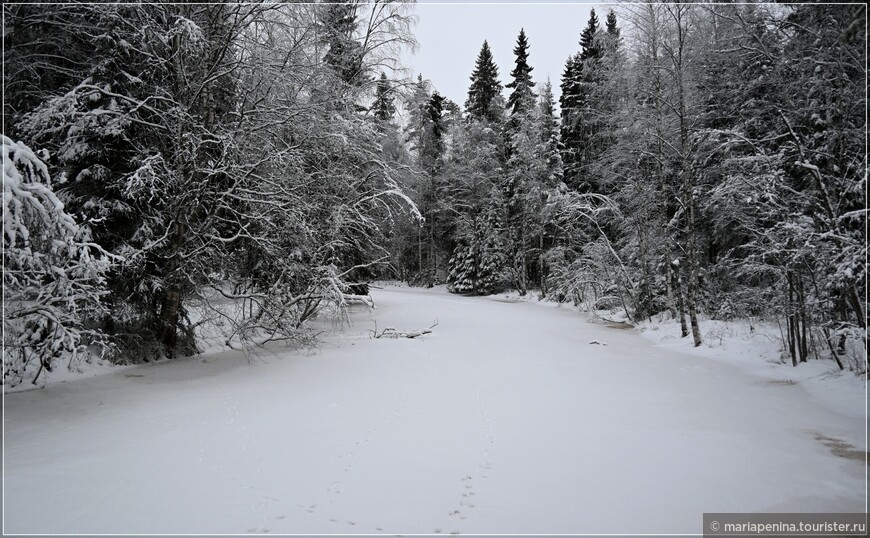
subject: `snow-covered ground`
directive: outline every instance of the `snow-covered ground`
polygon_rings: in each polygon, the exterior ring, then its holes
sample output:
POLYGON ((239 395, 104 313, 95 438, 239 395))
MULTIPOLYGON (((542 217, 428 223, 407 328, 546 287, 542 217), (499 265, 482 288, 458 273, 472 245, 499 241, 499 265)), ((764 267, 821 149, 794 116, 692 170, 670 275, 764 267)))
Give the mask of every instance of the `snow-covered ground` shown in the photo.
POLYGON ((4 532, 9 533, 559 533, 700 533, 702 512, 866 511, 866 425, 864 384, 852 378, 797 374, 806 370, 777 367, 782 374, 765 375, 748 366, 730 364, 727 356, 706 357, 690 354, 677 342, 652 343, 636 331, 589 323, 571 309, 498 297, 467 299, 436 290, 390 287, 374 291, 375 311, 357 307, 342 335, 328 337, 316 353, 282 350, 250 362, 235 351, 112 371, 4 396, 4 532), (414 330, 437 321, 432 333, 415 339, 371 339, 369 329, 414 330))

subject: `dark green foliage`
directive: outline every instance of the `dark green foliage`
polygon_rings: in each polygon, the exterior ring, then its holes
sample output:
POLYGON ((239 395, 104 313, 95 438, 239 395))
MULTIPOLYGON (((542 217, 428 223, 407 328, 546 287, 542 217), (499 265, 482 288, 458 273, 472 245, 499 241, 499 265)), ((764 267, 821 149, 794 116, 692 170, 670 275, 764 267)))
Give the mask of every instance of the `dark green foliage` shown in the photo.
POLYGON ((500 242, 498 226, 498 218, 495 210, 491 210, 487 213, 477 216, 470 224, 471 229, 466 231, 464 238, 456 248, 449 262, 450 270, 448 282, 449 289, 456 293, 479 295, 488 295, 498 291, 501 287, 501 273, 504 260, 504 256, 500 242))
POLYGON ((562 76, 560 87, 561 91, 560 100, 560 133, 565 180, 568 185, 575 186, 579 181, 579 167, 580 163, 582 138, 580 128, 581 89, 583 70, 583 64, 578 53, 568 58, 562 76))
POLYGON ((599 22, 594 9, 590 9, 590 16, 586 28, 582 31, 580 40, 581 50, 581 60, 595 60, 601 57, 602 51, 599 41, 597 40, 597 36, 599 29, 599 22))
POLYGON ((445 128, 443 116, 444 97, 434 91, 424 105, 424 131, 419 152, 419 160, 424 169, 436 175, 441 166, 441 160, 444 150, 444 138, 445 128))
POLYGON ((606 31, 609 36, 616 38, 620 38, 620 31, 617 25, 617 19, 616 15, 612 9, 608 13, 606 20, 606 31))
POLYGON ((494 62, 488 43, 484 41, 476 61, 474 70, 470 78, 471 82, 468 92, 468 96, 465 105, 466 110, 471 117, 478 119, 486 119, 490 121, 499 121, 503 113, 502 107, 499 100, 502 87, 498 77, 498 69, 494 62))
POLYGON ((324 5, 321 23, 324 40, 329 47, 324 58, 325 63, 333 69, 337 77, 346 84, 354 86, 363 83, 365 78, 362 68, 362 62, 363 52, 362 45, 353 38, 353 33, 357 26, 357 15, 358 5, 352 2, 347 3, 333 3, 324 5))
MULTIPOLYGON (((108 6, 87 5, 65 14, 64 32, 56 32, 56 39, 72 42, 78 32, 102 30, 96 55, 80 52, 79 62, 89 67, 80 71, 75 87, 65 92, 48 87, 39 105, 17 122, 17 128, 33 144, 51 149, 53 165, 69 179, 63 191, 70 209, 82 222, 90 222, 96 243, 126 261, 114 265, 108 276, 110 313, 104 327, 110 333, 134 334, 146 341, 159 340, 167 353, 193 351, 192 335, 186 329, 184 306, 178 301, 196 284, 182 276, 178 261, 191 234, 204 220, 210 198, 230 185, 219 164, 228 156, 219 147, 226 115, 231 112, 235 80, 226 75, 201 83, 234 61, 232 52, 225 49, 233 38, 228 20, 241 8, 178 6, 125 6, 115 9, 108 6), (163 34, 175 35, 174 40, 160 40, 163 34), (196 30, 182 21, 196 22, 196 30), (122 17, 128 24, 117 23, 122 17)), ((138 350, 149 347, 133 342, 132 347, 138 350)), ((15 51, 27 55, 27 45, 15 51)))
MULTIPOLYGON (((599 91, 599 86, 604 79, 602 61, 606 54, 608 41, 602 37, 597 16, 592 8, 589 20, 581 35, 580 43, 581 51, 567 61, 561 84, 561 131, 566 183, 574 189, 583 192, 600 192, 601 186, 589 167, 594 159, 594 155, 603 149, 597 141, 603 128, 600 109, 601 103, 595 94, 599 91)), ((611 20, 615 28, 615 14, 611 20)), ((617 38, 613 38, 614 47, 617 38)), ((607 22, 611 23, 610 15, 607 22)))
POLYGON ((508 99, 507 106, 512 116, 522 112, 526 112, 533 106, 536 95, 534 92, 534 84, 531 78, 531 73, 533 69, 528 63, 528 57, 529 45, 524 30, 521 30, 517 38, 517 44, 513 51, 516 57, 515 62, 515 67, 511 72, 512 81, 505 86, 513 90, 508 99))
POLYGON ((442 141, 444 133, 444 125, 442 116, 445 99, 436 90, 430 98, 426 108, 428 118, 432 126, 432 135, 434 140, 438 141, 439 147, 439 155, 443 150, 443 145, 442 141))
POLYGON ((601 29, 593 11, 581 34, 580 50, 568 58, 561 81, 560 116, 555 119, 552 90, 545 84, 537 107, 526 106, 532 79, 524 31, 517 39, 507 122, 493 122, 498 80, 487 44, 479 55, 467 103, 468 120, 447 130, 437 195, 428 194, 440 220, 428 241, 451 253, 449 287, 456 293, 487 293, 507 284, 522 292, 539 286, 543 294, 592 309, 621 310, 629 319, 642 320, 662 313, 681 319, 684 337, 692 334, 695 345, 702 343, 699 318, 756 316, 781 322, 785 352, 797 362, 816 356, 832 357, 853 370, 866 372, 866 241, 865 52, 861 7, 798 5, 770 11, 761 4, 723 4, 705 7, 648 3, 626 12, 635 31, 625 43, 616 14, 610 11, 601 29))
POLYGON ((371 108, 372 113, 376 119, 382 122, 387 122, 391 121, 396 111, 393 95, 386 74, 382 73, 376 85, 376 91, 375 100, 371 108))

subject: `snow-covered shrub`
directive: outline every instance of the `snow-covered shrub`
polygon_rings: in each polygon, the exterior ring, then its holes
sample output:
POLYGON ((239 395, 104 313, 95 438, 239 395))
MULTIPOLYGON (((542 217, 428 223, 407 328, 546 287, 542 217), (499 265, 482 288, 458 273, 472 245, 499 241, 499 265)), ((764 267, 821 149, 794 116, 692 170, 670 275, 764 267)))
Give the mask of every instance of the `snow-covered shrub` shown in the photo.
POLYGON ((97 316, 101 311, 100 298, 103 288, 103 275, 108 266, 108 258, 100 248, 89 242, 89 233, 64 211, 64 206, 53 191, 47 167, 37 155, 24 144, 14 142, 4 135, 2 139, 3 163, 3 278, 4 298, 3 383, 13 385, 20 383, 26 376, 34 375, 34 383, 44 370, 52 371, 61 357, 71 366, 88 355, 88 347, 99 335, 83 327, 83 320, 97 316))

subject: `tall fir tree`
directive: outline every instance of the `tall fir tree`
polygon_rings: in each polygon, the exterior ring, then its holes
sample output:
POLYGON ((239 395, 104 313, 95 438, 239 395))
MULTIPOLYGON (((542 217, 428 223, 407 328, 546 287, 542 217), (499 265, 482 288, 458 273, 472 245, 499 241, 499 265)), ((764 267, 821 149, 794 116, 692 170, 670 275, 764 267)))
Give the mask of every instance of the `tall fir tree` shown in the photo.
POLYGON ((474 218, 467 233, 456 247, 449 261, 448 289, 455 293, 477 295, 489 295, 498 291, 501 286, 500 277, 505 260, 501 239, 499 233, 500 224, 499 211, 494 203, 485 207, 484 212, 474 218))
POLYGON ((425 115, 427 126, 424 142, 421 152, 421 161, 427 169, 434 175, 439 171, 444 150, 444 136, 445 128, 443 116, 445 98, 436 91, 434 91, 425 106, 425 115))
POLYGON ((531 78, 532 67, 528 64, 529 44, 523 29, 521 29, 517 39, 516 46, 513 51, 516 57, 515 62, 515 67, 510 74, 514 79, 505 86, 513 90, 508 99, 507 105, 512 116, 525 112, 532 108, 536 95, 534 91, 534 84, 531 78))
POLYGON ((503 112, 499 110, 498 101, 502 87, 498 77, 498 68, 494 62, 490 48, 485 40, 476 61, 475 68, 470 78, 471 82, 465 107, 471 117, 478 119, 486 119, 492 121, 497 121, 503 112))
POLYGON ((382 73, 376 85, 376 91, 375 100, 370 110, 376 119, 382 122, 389 122, 393 117, 396 111, 391 89, 386 74, 382 73))
POLYGON ((612 9, 608 13, 606 20, 606 33, 610 36, 614 38, 620 38, 620 31, 617 25, 617 18, 615 13, 612 9))
POLYGON ((556 187, 561 183, 563 175, 563 165, 561 156, 559 151, 560 143, 559 121, 555 112, 555 103, 551 83, 548 78, 541 88, 539 103, 540 111, 541 141, 545 149, 547 164, 547 187, 556 187))
POLYGON ((600 28, 596 12, 592 8, 587 25, 582 32, 580 41, 581 51, 569 60, 563 74, 561 104, 561 129, 565 178, 569 186, 580 191, 595 190, 594 182, 584 176, 582 168, 588 164, 591 141, 595 135, 595 123, 591 100, 596 84, 600 78, 598 64, 605 52, 603 44, 599 36, 600 28))
POLYGON ((352 86, 360 85, 363 81, 362 66, 363 47, 352 37, 358 25, 357 14, 358 5, 352 3, 328 4, 324 7, 321 22, 323 29, 324 38, 329 47, 323 60, 334 70, 337 77, 343 82, 352 86))
MULTIPOLYGON (((620 103, 628 99, 628 87, 626 73, 626 59, 623 49, 616 14, 611 10, 607 15, 605 31, 599 33, 601 56, 591 68, 593 76, 589 88, 590 92, 589 101, 593 105, 588 116, 590 129, 590 143, 593 147, 588 154, 589 159, 597 159, 611 148, 617 139, 620 103)), ((603 193, 608 193, 606 187, 603 193)))
POLYGON ((596 35, 599 30, 599 22, 594 9, 590 9, 590 17, 586 27, 581 34, 580 44, 581 46, 581 60, 596 59, 601 56, 601 48, 596 39, 596 35))
POLYGON ((574 178, 577 174, 577 165, 579 161, 580 132, 578 127, 579 119, 579 100, 583 63, 580 57, 580 53, 576 53, 567 59, 560 86, 561 91, 560 100, 560 142, 565 182, 571 186, 575 183, 574 178))

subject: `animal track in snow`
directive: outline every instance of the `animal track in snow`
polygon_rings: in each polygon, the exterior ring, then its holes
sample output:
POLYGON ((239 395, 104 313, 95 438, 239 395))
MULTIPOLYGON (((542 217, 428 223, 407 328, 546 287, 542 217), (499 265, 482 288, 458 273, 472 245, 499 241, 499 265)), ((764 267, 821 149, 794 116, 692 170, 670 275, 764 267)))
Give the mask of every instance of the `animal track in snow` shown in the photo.
POLYGON ((463 520, 467 518, 467 512, 463 512, 463 510, 470 510, 476 508, 473 503, 469 502, 471 497, 475 495, 473 488, 473 477, 470 475, 466 475, 460 479, 463 484, 463 491, 462 491, 459 503, 459 508, 452 511, 447 515, 463 520))

